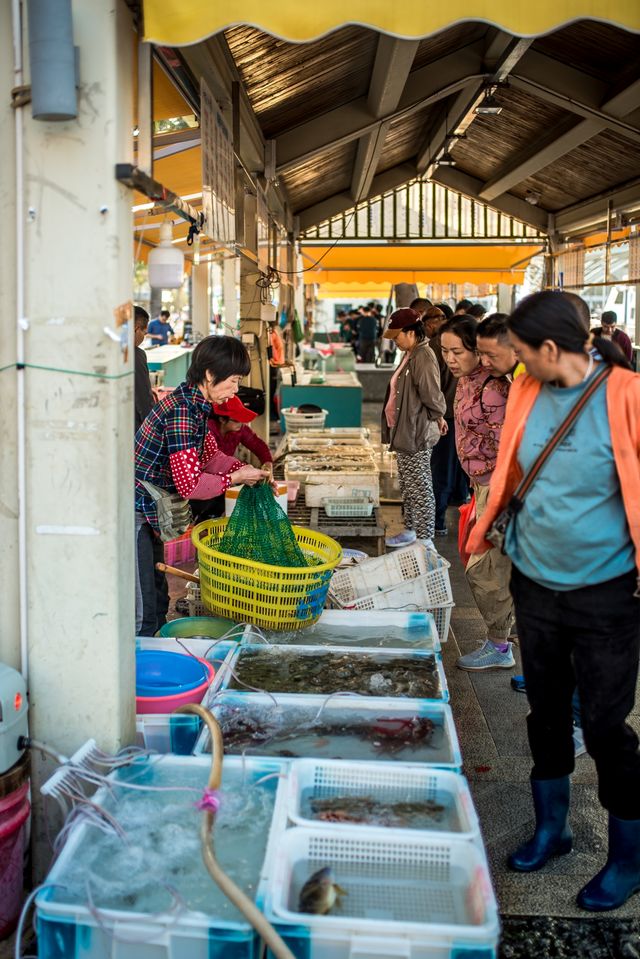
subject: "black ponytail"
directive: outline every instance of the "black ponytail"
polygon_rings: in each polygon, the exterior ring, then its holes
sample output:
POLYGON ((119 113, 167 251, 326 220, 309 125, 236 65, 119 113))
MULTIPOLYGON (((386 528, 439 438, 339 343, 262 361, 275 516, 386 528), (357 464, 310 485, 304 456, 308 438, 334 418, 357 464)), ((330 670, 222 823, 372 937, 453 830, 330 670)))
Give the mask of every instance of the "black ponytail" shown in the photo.
MULTIPOLYGON (((571 300, 562 292, 548 290, 530 295, 520 302, 507 321, 508 327, 519 339, 538 350, 544 341, 551 340, 564 352, 577 354, 586 353, 588 348, 589 333, 571 300)), ((613 343, 601 337, 596 337, 593 344, 605 363, 631 369, 630 365, 619 348, 613 343)))
POLYGON ((618 345, 611 340, 599 335, 593 338, 593 346, 601 356, 603 361, 611 366, 619 366, 629 370, 634 370, 618 345))

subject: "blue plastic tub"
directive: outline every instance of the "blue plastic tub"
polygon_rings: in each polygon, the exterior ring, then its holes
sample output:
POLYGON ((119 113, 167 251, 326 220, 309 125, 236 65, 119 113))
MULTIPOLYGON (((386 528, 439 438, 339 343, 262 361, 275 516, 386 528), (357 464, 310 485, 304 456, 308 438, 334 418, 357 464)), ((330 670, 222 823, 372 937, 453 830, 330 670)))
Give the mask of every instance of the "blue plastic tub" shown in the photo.
POLYGON ((207 665, 197 658, 167 651, 139 650, 136 654, 136 697, 155 697, 170 696, 188 691, 201 685, 208 677, 207 665))

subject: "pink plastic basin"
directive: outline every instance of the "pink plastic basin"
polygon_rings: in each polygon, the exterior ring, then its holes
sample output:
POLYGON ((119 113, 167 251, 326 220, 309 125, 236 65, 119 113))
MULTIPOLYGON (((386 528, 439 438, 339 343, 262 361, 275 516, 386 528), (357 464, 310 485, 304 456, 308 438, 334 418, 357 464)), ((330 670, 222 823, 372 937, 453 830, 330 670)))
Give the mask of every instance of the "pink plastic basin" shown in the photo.
POLYGON ((207 677, 203 683, 185 692, 167 696, 136 696, 136 713, 141 714, 160 714, 171 713, 180 706, 192 703, 200 703, 213 679, 215 674, 214 668, 207 660, 198 659, 207 669, 207 677))
POLYGON ((29 787, 28 783, 24 783, 21 787, 0 800, 0 939, 7 937, 15 928, 20 914, 23 896, 23 873, 26 838, 26 825, 30 812, 30 806, 27 796, 29 787))

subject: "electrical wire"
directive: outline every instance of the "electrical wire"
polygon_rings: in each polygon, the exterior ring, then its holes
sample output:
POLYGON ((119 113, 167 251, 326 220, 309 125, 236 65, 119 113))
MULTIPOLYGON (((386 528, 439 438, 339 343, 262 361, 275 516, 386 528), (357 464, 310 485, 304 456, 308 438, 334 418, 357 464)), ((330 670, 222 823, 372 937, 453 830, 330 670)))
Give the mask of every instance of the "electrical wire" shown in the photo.
POLYGON ((43 890, 47 888, 65 888, 64 884, 45 882, 35 887, 27 898, 23 906, 20 916, 16 931, 14 953, 14 959, 37 959, 37 957, 25 956, 21 956, 21 944, 25 921, 30 907, 38 894, 43 890))

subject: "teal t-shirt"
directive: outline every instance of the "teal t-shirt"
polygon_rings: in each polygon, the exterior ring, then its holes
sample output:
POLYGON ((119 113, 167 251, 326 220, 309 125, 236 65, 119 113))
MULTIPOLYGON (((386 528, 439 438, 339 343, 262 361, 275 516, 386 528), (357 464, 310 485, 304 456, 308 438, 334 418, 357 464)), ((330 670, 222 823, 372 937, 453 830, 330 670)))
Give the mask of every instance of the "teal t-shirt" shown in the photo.
MULTIPOLYGON (((545 587, 562 591, 605 582, 629 571, 635 567, 635 558, 613 455, 607 411, 605 381, 587 403, 570 432, 552 454, 538 475, 527 495, 522 509, 508 527, 505 549, 515 566, 526 576, 545 587)), ((544 383, 528 419, 518 453, 518 463, 525 473, 571 409, 587 382, 563 389, 544 383)))

